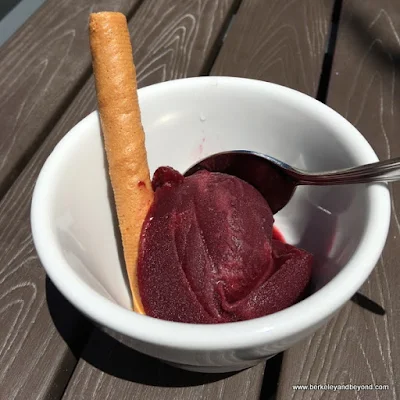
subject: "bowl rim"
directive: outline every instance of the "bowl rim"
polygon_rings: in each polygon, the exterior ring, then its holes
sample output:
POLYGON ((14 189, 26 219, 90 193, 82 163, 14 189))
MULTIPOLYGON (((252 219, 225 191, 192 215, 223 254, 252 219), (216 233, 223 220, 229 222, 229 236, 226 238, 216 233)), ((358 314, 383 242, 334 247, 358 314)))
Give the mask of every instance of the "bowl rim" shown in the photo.
MULTIPOLYGON (((333 279, 318 291, 298 303, 279 312, 251 320, 220 324, 191 324, 161 320, 133 312, 101 296, 81 279, 69 266, 58 247, 56 237, 51 227, 52 223, 47 211, 51 202, 52 182, 56 177, 58 163, 80 139, 80 131, 98 121, 98 111, 93 111, 72 128, 59 142, 47 159, 41 170, 33 192, 31 208, 31 225, 34 244, 40 260, 51 280, 64 296, 83 313, 98 323, 122 334, 146 343, 153 343, 161 346, 191 350, 218 350, 246 348, 283 340, 321 324, 338 310, 355 293, 368 277, 378 261, 385 244, 389 229, 391 210, 390 196, 387 184, 370 184, 367 188, 368 202, 374 206, 370 207, 363 236, 358 247, 349 261, 333 279)), ((373 162, 379 160, 367 141, 355 127, 338 113, 324 104, 305 94, 277 84, 252 79, 231 77, 194 77, 159 83, 139 89, 139 99, 156 95, 161 91, 169 92, 174 90, 203 88, 208 85, 225 85, 241 89, 254 89, 267 92, 301 102, 304 106, 311 107, 340 126, 339 131, 357 143, 357 152, 362 163, 373 162)))

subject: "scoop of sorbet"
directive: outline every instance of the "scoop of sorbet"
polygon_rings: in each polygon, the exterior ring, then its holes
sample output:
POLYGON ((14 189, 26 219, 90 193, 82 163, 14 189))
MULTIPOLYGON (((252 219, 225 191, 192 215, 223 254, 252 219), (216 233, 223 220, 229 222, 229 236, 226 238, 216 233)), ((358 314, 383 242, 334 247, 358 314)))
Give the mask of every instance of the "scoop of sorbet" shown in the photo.
POLYGON ((224 174, 200 171, 186 178, 172 168, 160 167, 152 178, 155 191, 154 202, 143 225, 138 264, 138 281, 142 301, 146 315, 167 320, 191 323, 215 323, 239 321, 260 317, 279 311, 295 303, 303 294, 310 280, 312 256, 305 251, 272 239, 273 215, 266 201, 254 187, 236 177, 224 174))

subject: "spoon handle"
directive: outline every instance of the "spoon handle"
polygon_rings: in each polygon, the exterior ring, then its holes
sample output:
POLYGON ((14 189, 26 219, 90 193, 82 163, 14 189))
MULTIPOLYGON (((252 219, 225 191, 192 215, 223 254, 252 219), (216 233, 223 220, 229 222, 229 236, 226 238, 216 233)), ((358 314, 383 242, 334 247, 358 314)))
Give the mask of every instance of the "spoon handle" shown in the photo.
POLYGON ((296 171, 296 177, 299 185, 336 185, 361 183, 384 182, 391 182, 400 180, 400 157, 387 160, 350 168, 328 172, 316 173, 306 173, 302 171, 296 171))

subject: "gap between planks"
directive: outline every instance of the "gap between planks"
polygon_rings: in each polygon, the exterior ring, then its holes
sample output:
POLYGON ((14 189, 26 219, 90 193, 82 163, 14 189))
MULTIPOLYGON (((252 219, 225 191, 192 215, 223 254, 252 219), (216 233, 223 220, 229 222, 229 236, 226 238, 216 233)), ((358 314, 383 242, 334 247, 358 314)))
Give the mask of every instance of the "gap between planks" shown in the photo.
POLYGON ((332 68, 335 51, 336 47, 337 39, 338 27, 340 22, 340 18, 343 0, 336 0, 333 9, 331 22, 330 31, 329 35, 327 39, 326 50, 322 66, 321 72, 316 99, 320 101, 325 104, 326 103, 332 68))

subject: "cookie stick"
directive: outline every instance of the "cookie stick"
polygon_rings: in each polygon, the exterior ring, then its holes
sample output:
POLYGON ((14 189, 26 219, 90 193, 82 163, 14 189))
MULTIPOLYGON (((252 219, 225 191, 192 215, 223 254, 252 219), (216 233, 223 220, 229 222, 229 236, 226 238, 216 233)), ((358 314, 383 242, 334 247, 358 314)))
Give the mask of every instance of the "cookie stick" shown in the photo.
POLYGON ((136 75, 126 18, 123 14, 115 12, 101 12, 91 14, 89 23, 90 43, 100 119, 102 128, 111 184, 113 189, 118 219, 122 240, 125 262, 133 299, 135 311, 144 313, 143 307, 139 294, 136 270, 139 243, 142 225, 153 199, 153 194, 152 190, 145 146, 145 137, 141 121, 138 100, 136 75))

